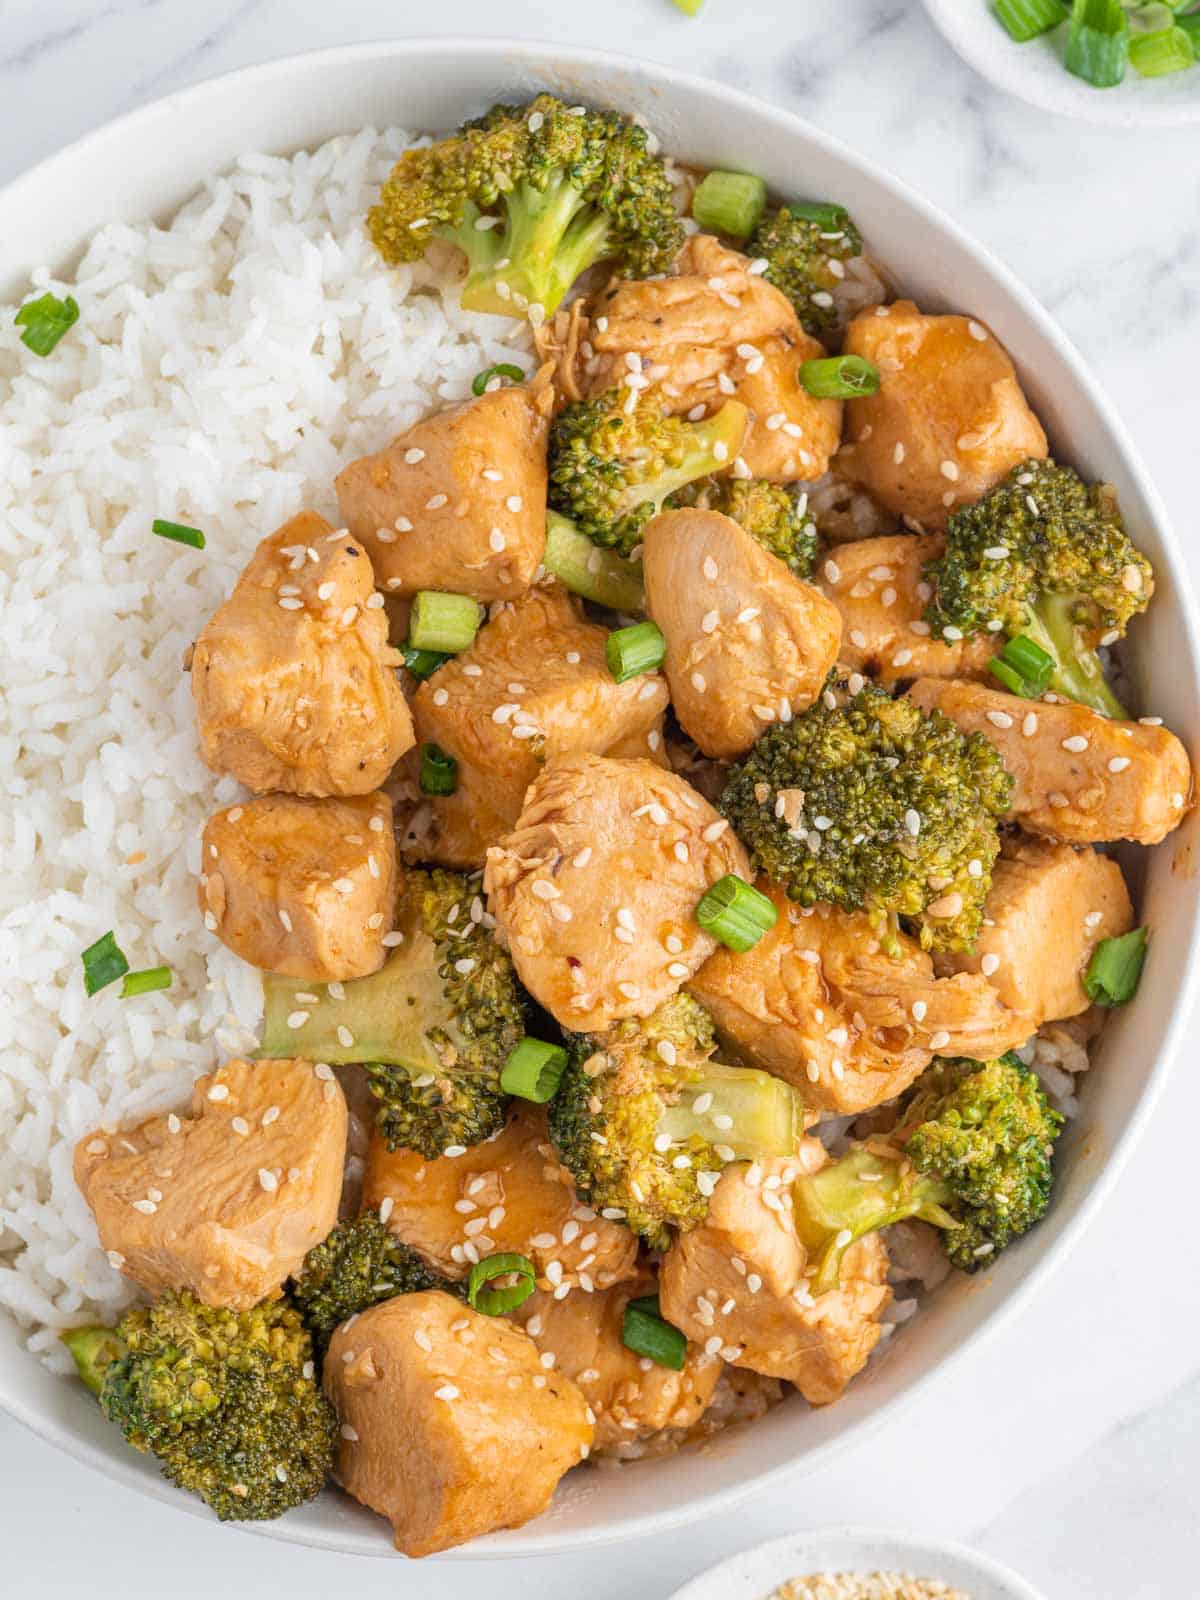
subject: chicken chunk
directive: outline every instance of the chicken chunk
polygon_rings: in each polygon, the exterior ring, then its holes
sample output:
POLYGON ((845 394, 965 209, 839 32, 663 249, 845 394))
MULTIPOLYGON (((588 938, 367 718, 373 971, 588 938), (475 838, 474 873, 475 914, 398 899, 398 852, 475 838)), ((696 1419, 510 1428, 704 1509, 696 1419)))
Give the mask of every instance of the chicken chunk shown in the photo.
POLYGON ((909 690, 912 699, 925 710, 938 708, 965 732, 982 732, 997 748, 1014 781, 1011 812, 1025 830, 1080 844, 1128 839, 1147 845, 1158 843, 1182 822, 1192 791, 1192 767, 1183 744, 1157 723, 1113 721, 1075 702, 1030 701, 976 684, 955 680, 920 679, 909 690))
POLYGON ((1095 946, 1103 939, 1125 933, 1134 926, 1133 907, 1118 863, 1093 851, 1045 841, 1020 839, 1010 844, 995 865, 982 928, 972 952, 947 956, 940 964, 947 970, 985 975, 1003 1004, 1030 1013, 1036 1025, 1084 1013, 1090 1003, 1081 981, 1095 946))
POLYGON ((578 750, 625 753, 632 745, 649 755, 651 735, 659 733, 669 694, 666 679, 654 672, 617 684, 605 661, 606 629, 585 621, 578 605, 557 583, 534 588, 512 605, 504 607, 482 628, 472 648, 447 663, 420 687, 412 704, 419 739, 439 745, 459 761, 457 787, 452 795, 429 800, 430 821, 418 847, 421 857, 460 867, 481 867, 487 850, 516 824, 528 788, 549 759, 578 750))
POLYGON ((656 1275, 644 1269, 637 1278, 597 1294, 572 1293, 561 1299, 537 1292, 510 1314, 543 1353, 554 1356, 553 1370, 576 1382, 595 1415, 594 1453, 601 1454, 630 1441, 646 1439, 666 1429, 684 1429, 696 1425, 711 1399, 722 1370, 720 1358, 690 1343, 681 1372, 652 1362, 644 1366, 642 1359, 622 1342, 624 1311, 631 1300, 658 1294, 656 1275))
POLYGON ((821 563, 814 580, 841 613, 842 633, 839 661, 847 671, 862 673, 886 686, 918 676, 976 678, 986 675, 987 665, 1004 641, 989 633, 953 642, 933 639, 923 614, 931 592, 923 577, 924 566, 941 555, 945 543, 939 535, 904 535, 870 538, 843 544, 821 563))
POLYGON ((113 1264, 151 1295, 184 1288, 209 1305, 247 1309, 278 1289, 336 1224, 349 1120, 343 1095, 329 1068, 298 1060, 230 1061, 196 1083, 190 1115, 157 1116, 128 1131, 99 1130, 80 1141, 74 1155, 74 1177, 95 1217, 101 1243, 113 1264))
POLYGON ((926 529, 944 529, 952 508, 977 501, 1019 463, 1048 454, 1046 435, 1027 402, 1008 354, 982 323, 962 315, 923 315, 911 301, 866 310, 849 323, 844 351, 867 358, 879 368, 882 381, 877 395, 857 399, 847 410, 847 441, 837 459, 844 474, 856 478, 886 509, 917 521, 926 529))
POLYGON ((806 912, 788 901, 783 891, 762 878, 757 887, 776 904, 776 925, 744 955, 718 949, 685 987, 710 1012, 725 1050, 798 1086, 808 1107, 845 1114, 863 1111, 894 1097, 915 1081, 937 1052, 989 1059, 1027 1041, 1037 1025, 1023 1009, 1010 1007, 981 975, 935 978, 932 958, 913 940, 898 934, 896 955, 883 951, 866 912, 847 912, 822 903, 806 912))
POLYGON ((750 260, 707 234, 690 238, 678 258, 678 274, 667 278, 617 282, 598 300, 588 332, 593 354, 586 379, 592 395, 625 380, 631 360, 641 362, 641 375, 658 390, 672 411, 689 411, 700 403, 712 410, 734 395, 754 414, 740 455, 751 475, 779 481, 814 480, 826 471, 841 434, 841 401, 813 398, 798 381, 799 369, 807 359, 823 357, 825 349, 802 328, 788 299, 751 268, 750 260))
POLYGON ((351 462, 335 480, 340 512, 351 533, 369 551, 382 589, 410 597, 424 588, 466 594, 484 602, 515 597, 529 587, 544 552, 547 490, 546 449, 552 392, 548 381, 531 386, 505 387, 421 420, 377 454, 351 462))
POLYGON ((772 721, 785 720, 815 701, 839 655, 840 621, 835 607, 813 586, 800 580, 734 521, 714 511, 682 510, 661 513, 644 530, 643 564, 649 612, 667 640, 666 674, 679 723, 707 756, 730 760, 744 753, 772 721))
POLYGON ((516 829, 489 853, 484 881, 490 908, 508 937, 516 970, 523 984, 565 1029, 599 1032, 625 1017, 648 1015, 676 992, 717 946, 695 920, 696 905, 711 884, 729 873, 750 877, 749 858, 723 818, 683 780, 645 760, 622 761, 577 754, 552 762, 531 787, 516 829))
POLYGON ((387 643, 388 625, 369 559, 360 545, 313 513, 305 512, 260 543, 231 595, 203 628, 192 653, 191 674, 202 758, 215 772, 231 775, 257 794, 275 790, 314 797, 363 795, 378 789, 402 754, 413 744, 412 724, 395 669, 403 657, 387 643))
POLYGON ((503 1318, 482 1316, 441 1291, 400 1295, 369 1309, 334 1333, 324 1367, 324 1389, 341 1422, 334 1474, 347 1493, 391 1521, 397 1549, 412 1558, 433 1554, 497 1529, 520 1526, 547 1509, 559 1479, 589 1453, 594 1432, 585 1399, 568 1377, 543 1368, 533 1341, 503 1318))
POLYGON ((391 802, 384 794, 344 799, 309 799, 280 795, 257 798, 218 812, 207 823, 203 835, 199 898, 206 925, 242 959, 259 968, 288 977, 322 983, 365 976, 379 969, 387 955, 382 940, 391 929, 396 889, 396 853, 391 802))
POLYGON ((792 1382, 812 1405, 832 1403, 865 1364, 880 1336, 879 1318, 889 1301, 886 1251, 877 1233, 856 1242, 845 1252, 839 1287, 814 1299, 805 1284, 806 1253, 795 1232, 789 1184, 802 1171, 817 1171, 827 1158, 818 1140, 806 1139, 797 1159, 728 1166, 715 1188, 706 1222, 680 1236, 665 1257, 659 1273, 662 1315, 698 1343, 718 1352, 731 1364, 792 1382))
POLYGON ((371 1142, 364 1181, 364 1205, 386 1210, 388 1227, 447 1279, 465 1279, 474 1260, 499 1252, 519 1252, 534 1262, 540 1286, 548 1291, 578 1285, 589 1291, 625 1281, 636 1272, 637 1240, 623 1225, 602 1218, 578 1200, 571 1174, 561 1165, 549 1139, 544 1109, 514 1100, 505 1128, 497 1137, 473 1147, 462 1156, 427 1160, 403 1148, 391 1152, 377 1135, 371 1142))

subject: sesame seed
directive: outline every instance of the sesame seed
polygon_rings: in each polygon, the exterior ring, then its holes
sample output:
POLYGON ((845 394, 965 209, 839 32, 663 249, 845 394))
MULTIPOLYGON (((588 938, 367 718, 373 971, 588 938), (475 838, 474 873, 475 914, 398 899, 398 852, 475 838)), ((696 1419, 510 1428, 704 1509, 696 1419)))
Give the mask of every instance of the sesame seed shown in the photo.
POLYGON ((917 1000, 912 1003, 911 1012, 913 1019, 918 1023, 923 1021, 927 1012, 927 1003, 922 1000, 917 1000))
POLYGON ((1062 748, 1072 753, 1081 753, 1089 748, 1089 740, 1081 735, 1074 735, 1062 740, 1062 748))
POLYGON ((340 1044, 345 1048, 350 1048, 354 1043, 354 1037, 350 1029, 343 1024, 339 1024, 336 1030, 336 1034, 340 1044))
MULTIPOLYGON (((721 818, 706 826, 701 835, 704 842, 713 843, 725 832, 729 825, 726 819, 721 818)), ((667 940, 667 949, 671 948, 670 940, 667 940)))
POLYGON ((951 460, 944 460, 940 465, 940 473, 947 479, 951 481, 957 481, 959 474, 959 469, 956 463, 951 460))
POLYGON ((715 581, 719 575, 719 569, 715 559, 711 556, 705 556, 702 568, 703 573, 706 579, 710 581, 715 581))
POLYGON ((1108 763, 1108 770, 1114 774, 1122 772, 1130 766, 1130 758, 1124 757, 1112 757, 1108 763))
POLYGON ((355 1428, 350 1423, 342 1423, 340 1429, 341 1438, 349 1442, 358 1442, 359 1436, 355 1428))
POLYGON ((987 720, 994 726, 1001 729, 1012 728, 1014 719, 1008 713, 997 710, 989 710, 986 714, 987 720))
POLYGON ((616 987, 619 993, 625 998, 632 1001, 638 999, 641 991, 638 986, 630 982, 619 982, 616 987))
POLYGON ((286 1019, 286 1024, 289 1029, 297 1029, 303 1026, 309 1019, 310 1013, 304 1010, 298 1010, 289 1013, 286 1019))
POLYGON ((697 692, 701 693, 705 692, 707 685, 704 675, 697 671, 691 673, 691 683, 697 692))
POLYGON ((425 451, 416 447, 412 447, 405 451, 404 456, 404 463, 412 465, 417 464, 425 458, 425 451))
POLYGON ((972 319, 968 321, 968 331, 971 338, 979 342, 983 342, 987 340, 988 336, 987 330, 978 323, 972 319))
POLYGON ((228 1099, 230 1091, 227 1085, 222 1083, 216 1083, 207 1091, 207 1098, 211 1101, 219 1102, 228 1099))
POLYGON ((914 808, 910 808, 905 811, 904 820, 906 829, 912 837, 918 837, 921 827, 921 819, 919 814, 914 808))
POLYGON ((279 608, 287 610, 298 610, 303 608, 303 600, 288 597, 279 599, 277 603, 279 608))
POLYGON ((260 1187, 269 1194, 275 1192, 278 1187, 278 1181, 273 1173, 268 1169, 263 1168, 258 1170, 258 1179, 260 1187))
POLYGON ((903 464, 905 457, 905 447, 903 442, 898 441, 894 447, 893 456, 894 463, 897 465, 903 464))
POLYGON ((357 615, 358 610, 357 606, 352 605, 345 608, 342 612, 340 617, 340 621, 343 626, 348 626, 353 623, 357 615))
POLYGON ((1000 959, 997 954, 989 952, 982 957, 980 963, 981 971, 984 976, 990 977, 998 968, 1000 964, 1000 959))

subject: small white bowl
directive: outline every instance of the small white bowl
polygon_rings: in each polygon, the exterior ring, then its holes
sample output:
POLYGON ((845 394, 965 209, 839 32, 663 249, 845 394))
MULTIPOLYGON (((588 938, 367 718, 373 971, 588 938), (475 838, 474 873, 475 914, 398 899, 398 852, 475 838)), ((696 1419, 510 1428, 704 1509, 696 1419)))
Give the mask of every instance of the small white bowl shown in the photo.
POLYGON ((999 87, 1033 105, 1069 118, 1125 127, 1181 126, 1200 122, 1200 66, 1161 78, 1143 79, 1130 69, 1122 85, 1099 90, 1068 73, 1061 59, 1067 30, 1061 29, 1024 44, 1012 40, 994 14, 990 0, 923 0, 926 11, 947 41, 966 62, 999 87))
POLYGON ((773 1590, 788 1579, 819 1573, 897 1571, 929 1579, 938 1579, 976 1600, 1046 1600, 1044 1596, 1016 1574, 987 1557, 959 1543, 918 1537, 893 1530, 853 1525, 800 1532, 746 1550, 717 1565, 676 1591, 670 1600, 766 1600, 773 1590))

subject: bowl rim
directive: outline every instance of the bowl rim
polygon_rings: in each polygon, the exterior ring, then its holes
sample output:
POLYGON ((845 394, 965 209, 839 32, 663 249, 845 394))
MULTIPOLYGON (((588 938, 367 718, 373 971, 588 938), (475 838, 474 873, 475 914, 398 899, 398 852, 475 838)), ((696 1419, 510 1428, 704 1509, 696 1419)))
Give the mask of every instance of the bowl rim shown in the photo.
MULTIPOLYGON (((445 35, 413 39, 382 39, 291 53, 224 72, 160 96, 89 131, 0 187, 0 205, 16 203, 59 168, 67 170, 170 111, 175 115, 237 89, 249 91, 300 70, 387 59, 400 67, 429 58, 497 58, 511 51, 527 72, 545 75, 573 67, 620 71, 669 94, 679 89, 702 95, 733 119, 749 111, 774 120, 814 147, 885 188, 910 214, 953 240, 984 269, 1026 324, 1032 327, 1090 399, 1138 489, 1161 541, 1193 660, 1200 661, 1200 615, 1178 541, 1159 491, 1111 401, 1067 336, 1010 268, 937 206, 887 169, 790 110, 704 76, 620 52, 500 35, 445 35)), ((583 1550, 668 1532, 775 1486, 788 1476, 817 1471, 912 1407, 928 1386, 1013 1320, 1075 1245, 1115 1186, 1159 1099, 1199 987, 1200 912, 1192 917, 1176 1004, 1133 1114, 1110 1145, 1076 1210, 1050 1248, 1040 1253, 994 1308, 945 1356, 912 1379, 902 1391, 796 1459, 757 1469, 671 1509, 639 1509, 602 1525, 565 1534, 537 1531, 537 1520, 521 1529, 519 1540, 494 1543, 490 1537, 441 1554, 440 1560, 515 1559, 583 1550)), ((108 1453, 59 1420, 24 1402, 22 1395, 0 1391, 0 1410, 91 1469, 191 1516, 212 1520, 206 1507, 159 1478, 115 1463, 108 1453)), ((233 1524, 241 1532, 340 1554, 393 1555, 386 1537, 366 1550, 354 1538, 281 1520, 233 1524)))

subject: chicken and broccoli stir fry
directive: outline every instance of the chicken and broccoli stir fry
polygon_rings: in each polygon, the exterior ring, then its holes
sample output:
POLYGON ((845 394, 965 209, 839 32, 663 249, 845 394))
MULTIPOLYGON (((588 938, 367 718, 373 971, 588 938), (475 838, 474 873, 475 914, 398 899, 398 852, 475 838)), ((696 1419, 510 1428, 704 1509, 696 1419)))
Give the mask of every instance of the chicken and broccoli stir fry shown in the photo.
POLYGON ((337 475, 341 529, 306 511, 265 539, 188 660, 203 760, 247 791, 204 828, 198 895, 204 928, 264 975, 258 1058, 226 1061, 197 1082, 191 1107, 80 1140, 74 1171, 112 1265, 145 1295, 117 1325, 67 1334, 81 1377, 128 1441, 223 1518, 274 1518, 330 1481, 390 1521, 399 1550, 421 1556, 536 1516, 578 1462, 662 1453, 795 1391, 813 1406, 834 1403, 891 1331, 892 1241, 916 1227, 959 1273, 980 1273, 1047 1212, 1063 1118, 1031 1065, 1044 1025, 1097 1032, 1105 1008, 1133 998, 1148 942, 1112 843, 1159 843, 1192 803, 1186 750, 1136 699, 1117 649, 1155 588, 1112 490, 1055 459, 1010 358, 982 322, 889 300, 852 218, 834 204, 767 199, 760 181, 721 173, 697 190, 633 121, 539 95, 402 156, 366 222, 385 267, 439 252, 459 265, 462 311, 525 319, 541 365, 480 374, 472 397, 424 418, 337 475), (830 545, 809 505, 810 487, 831 470, 887 531, 830 545))

